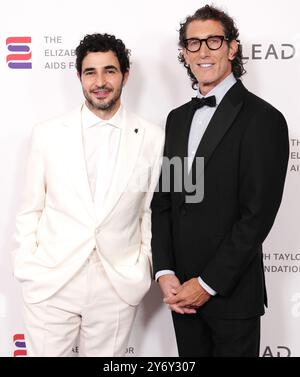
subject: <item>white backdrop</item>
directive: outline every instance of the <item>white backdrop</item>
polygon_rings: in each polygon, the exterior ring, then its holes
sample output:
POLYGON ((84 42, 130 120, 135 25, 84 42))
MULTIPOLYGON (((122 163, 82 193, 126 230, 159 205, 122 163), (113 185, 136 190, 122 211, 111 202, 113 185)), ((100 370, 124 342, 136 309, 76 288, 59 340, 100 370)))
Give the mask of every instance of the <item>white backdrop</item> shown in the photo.
MULTIPOLYGON (((17 283, 13 280, 10 259, 15 213, 22 186, 22 175, 28 140, 33 124, 68 111, 82 102, 81 88, 75 74, 73 50, 86 33, 109 32, 122 39, 132 51, 132 67, 129 81, 124 91, 123 102, 145 118, 163 127, 168 111, 185 102, 194 94, 185 70, 177 61, 178 48, 177 43, 179 22, 206 3, 198 0, 177 2, 173 0, 115 0, 110 2, 101 0, 90 0, 80 3, 69 0, 36 1, 36 0, 1 2, 0 23, 1 124, 0 133, 0 269, 0 356, 18 356, 26 351, 22 339, 23 329, 20 311, 20 291, 17 283), (32 69, 15 69, 8 67, 7 57, 10 53, 6 39, 11 37, 31 37, 31 43, 27 43, 32 53, 31 59, 23 62, 32 63, 32 69)), ((247 73, 243 80, 248 89, 270 102, 284 113, 289 125, 291 146, 291 157, 283 202, 274 226, 264 245, 267 283, 269 296, 269 308, 262 322, 261 356, 269 357, 300 356, 300 273, 299 188, 300 184, 299 167, 300 151, 299 110, 300 66, 299 62, 300 36, 299 18, 300 4, 298 0, 288 0, 286 4, 272 0, 254 0, 247 2, 228 0, 214 2, 234 17, 240 30, 240 36, 248 61, 246 65, 247 73)), ((177 356, 177 350, 169 311, 163 305, 160 293, 154 285, 140 306, 128 350, 128 356, 177 356)))

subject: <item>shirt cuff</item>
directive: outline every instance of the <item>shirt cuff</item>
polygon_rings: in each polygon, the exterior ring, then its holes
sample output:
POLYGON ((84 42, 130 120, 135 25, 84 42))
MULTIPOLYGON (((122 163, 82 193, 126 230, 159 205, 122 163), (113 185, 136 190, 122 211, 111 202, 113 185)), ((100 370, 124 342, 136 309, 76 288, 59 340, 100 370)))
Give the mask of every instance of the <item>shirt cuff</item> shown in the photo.
POLYGON ((163 276, 164 275, 170 274, 175 275, 175 272, 171 270, 162 270, 158 271, 155 275, 155 281, 158 281, 159 277, 163 276))
POLYGON ((204 290, 212 296, 214 296, 218 293, 217 292, 207 285, 201 278, 202 277, 198 277, 199 284, 201 285, 204 290))

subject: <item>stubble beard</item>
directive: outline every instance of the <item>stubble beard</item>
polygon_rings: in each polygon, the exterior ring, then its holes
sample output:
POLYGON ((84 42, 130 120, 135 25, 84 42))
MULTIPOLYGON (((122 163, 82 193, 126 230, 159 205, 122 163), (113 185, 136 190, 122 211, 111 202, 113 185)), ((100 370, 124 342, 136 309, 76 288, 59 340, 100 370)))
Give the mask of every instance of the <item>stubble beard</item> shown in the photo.
POLYGON ((88 103, 90 108, 92 109, 109 112, 113 110, 120 98, 122 93, 122 85, 118 90, 113 98, 107 102, 100 102, 104 100, 94 101, 89 94, 85 91, 83 92, 86 99, 88 103))

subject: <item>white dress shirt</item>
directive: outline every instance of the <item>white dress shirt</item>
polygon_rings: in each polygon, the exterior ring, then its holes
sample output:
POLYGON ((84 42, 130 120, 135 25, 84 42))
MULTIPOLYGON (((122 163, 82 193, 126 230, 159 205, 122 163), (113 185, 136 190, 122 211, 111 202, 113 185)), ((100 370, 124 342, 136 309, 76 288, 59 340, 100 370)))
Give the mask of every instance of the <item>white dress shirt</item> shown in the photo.
MULTIPOLYGON (((188 144, 188 170, 190 171, 196 153, 199 145, 207 127, 218 106, 227 92, 237 81, 232 73, 231 74, 204 96, 199 92, 198 93, 197 97, 201 98, 215 95, 216 99, 216 107, 204 106, 196 110, 195 114, 194 114, 190 130, 188 144)), ((215 291, 204 282, 199 275, 198 280, 201 286, 211 295, 216 295, 217 292, 215 291)), ((161 270, 156 273, 155 278, 157 280, 162 276, 168 274, 175 274, 175 272, 171 270, 161 270)))
POLYGON ((103 120, 97 116, 84 104, 82 108, 82 125, 83 145, 85 157, 87 173, 92 196, 95 204, 96 213, 101 211, 105 198, 110 186, 116 162, 120 139, 121 131, 121 124, 123 113, 123 109, 122 105, 110 120, 103 120))

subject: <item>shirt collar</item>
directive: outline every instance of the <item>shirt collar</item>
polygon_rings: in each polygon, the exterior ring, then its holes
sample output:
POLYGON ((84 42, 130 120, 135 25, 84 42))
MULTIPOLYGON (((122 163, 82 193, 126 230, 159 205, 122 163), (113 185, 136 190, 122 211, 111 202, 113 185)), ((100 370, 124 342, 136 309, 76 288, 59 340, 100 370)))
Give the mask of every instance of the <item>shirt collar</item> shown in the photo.
POLYGON ((119 109, 117 111, 113 116, 113 117, 108 120, 101 119, 101 118, 96 115, 89 109, 85 103, 84 103, 82 107, 81 113, 82 115, 82 125, 84 129, 85 129, 98 125, 110 125, 117 128, 121 128, 121 123, 123 116, 123 106, 121 105, 119 109))
POLYGON ((205 96, 203 96, 198 90, 198 97, 201 98, 210 96, 215 95, 217 104, 218 106, 227 92, 237 81, 234 76, 232 72, 230 75, 229 75, 215 87, 205 96))

